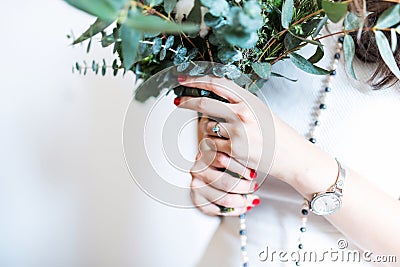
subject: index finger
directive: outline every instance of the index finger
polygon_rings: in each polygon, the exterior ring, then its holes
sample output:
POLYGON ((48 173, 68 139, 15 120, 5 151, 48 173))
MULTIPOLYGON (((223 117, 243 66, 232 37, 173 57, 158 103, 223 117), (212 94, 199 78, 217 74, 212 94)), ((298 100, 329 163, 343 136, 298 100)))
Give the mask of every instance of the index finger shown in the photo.
POLYGON ((180 82, 180 84, 189 87, 202 89, 210 91, 222 97, 227 99, 231 103, 238 103, 244 101, 243 93, 244 89, 239 86, 234 82, 230 80, 223 78, 213 77, 209 76, 193 77, 188 77, 184 82, 180 82))

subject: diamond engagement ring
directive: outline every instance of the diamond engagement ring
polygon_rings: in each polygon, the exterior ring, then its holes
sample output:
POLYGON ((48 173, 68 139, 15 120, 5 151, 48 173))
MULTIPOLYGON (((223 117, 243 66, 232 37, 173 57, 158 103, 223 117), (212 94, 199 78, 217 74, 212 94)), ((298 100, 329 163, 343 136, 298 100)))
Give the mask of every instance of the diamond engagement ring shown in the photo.
POLYGON ((220 132, 220 128, 219 123, 218 121, 212 129, 212 131, 218 135, 218 137, 222 137, 221 133, 220 132))

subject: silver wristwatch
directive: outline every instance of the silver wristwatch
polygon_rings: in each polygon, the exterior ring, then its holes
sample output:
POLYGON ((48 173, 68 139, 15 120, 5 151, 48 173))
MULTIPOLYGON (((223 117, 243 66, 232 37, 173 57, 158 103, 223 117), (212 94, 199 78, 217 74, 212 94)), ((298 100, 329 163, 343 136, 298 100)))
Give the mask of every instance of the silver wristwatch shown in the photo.
POLYGON ((346 171, 345 170, 337 159, 335 158, 338 165, 338 175, 335 184, 326 192, 322 192, 314 194, 310 203, 310 210, 314 212, 315 214, 320 215, 329 215, 334 213, 338 211, 342 205, 342 201, 341 198, 343 194, 343 188, 346 175, 346 171))

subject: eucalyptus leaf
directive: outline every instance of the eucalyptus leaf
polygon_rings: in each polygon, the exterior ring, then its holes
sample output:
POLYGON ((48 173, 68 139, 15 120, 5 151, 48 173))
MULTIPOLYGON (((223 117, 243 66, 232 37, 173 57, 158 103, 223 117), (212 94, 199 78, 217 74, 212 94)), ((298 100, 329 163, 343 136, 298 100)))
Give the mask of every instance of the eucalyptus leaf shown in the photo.
POLYGON ((103 64, 101 70, 102 76, 105 76, 107 68, 106 62, 104 58, 103 60, 103 64))
POLYGON ((192 60, 196 57, 199 52, 199 49, 198 48, 194 48, 192 49, 188 52, 187 59, 188 61, 192 60))
POLYGON ((201 5, 200 0, 194 0, 194 5, 193 7, 189 13, 187 17, 187 21, 191 22, 195 24, 200 24, 201 22, 201 5))
POLYGON ((116 20, 120 12, 124 6, 130 0, 95 0, 97 1, 89 0, 64 0, 69 4, 75 7, 80 10, 81 10, 90 14, 106 21, 112 21, 116 20))
POLYGON ((90 39, 87 46, 86 53, 89 53, 91 48, 92 38, 90 38, 90 39))
POLYGON ((381 56, 384 61, 388 67, 397 78, 400 79, 400 71, 393 54, 391 50, 391 48, 389 42, 383 32, 379 31, 375 31, 375 36, 378 48, 381 56))
POLYGON ((227 1, 225 0, 200 0, 201 4, 206 7, 207 7, 210 13, 214 16, 225 16, 228 14, 229 10, 229 5, 227 1))
POLYGON ((294 37, 304 42, 319 46, 321 46, 321 43, 317 41, 311 40, 313 39, 308 39, 297 35, 292 32, 293 31, 288 30, 289 33, 294 37))
POLYGON ((346 14, 348 9, 348 2, 335 2, 327 0, 322 0, 321 4, 324 11, 330 20, 335 23, 339 22, 346 14))
POLYGON ((152 53, 155 55, 157 55, 160 51, 162 47, 162 42, 161 38, 157 37, 153 39, 152 53))
POLYGON ((167 39, 165 43, 165 49, 168 49, 172 47, 174 43, 174 36, 172 35, 170 35, 167 39))
POLYGON ((108 35, 104 34, 102 34, 101 43, 102 47, 107 47, 115 42, 115 38, 114 38, 113 34, 108 35))
POLYGON ((257 79, 248 90, 252 93, 256 93, 257 92, 262 88, 264 87, 264 86, 268 81, 269 80, 261 79, 257 79))
POLYGON ((112 21, 108 21, 101 19, 97 18, 95 22, 79 37, 72 43, 74 45, 84 41, 92 37, 106 29, 111 23, 112 25, 112 21))
POLYGON ((396 51, 397 45, 397 41, 396 30, 393 28, 391 28, 391 49, 393 53, 396 51))
POLYGON ((213 75, 214 75, 221 78, 224 77, 225 73, 225 71, 223 67, 219 66, 216 66, 212 68, 212 71, 213 75))
POLYGON ((226 31, 224 36, 226 41, 230 44, 234 46, 237 46, 241 48, 248 48, 248 49, 252 48, 256 45, 258 40, 258 36, 257 32, 253 32, 247 33, 242 31, 238 31, 234 28, 229 31, 226 31))
POLYGON ((243 57, 242 53, 238 50, 228 47, 224 47, 220 49, 219 49, 217 54, 219 59, 225 64, 235 62, 241 60, 243 57))
POLYGON ((113 75, 116 76, 118 72, 119 69, 117 63, 117 59, 115 59, 112 64, 113 71, 113 75))
POLYGON ((177 65, 182 63, 185 62, 185 57, 187 52, 187 48, 183 47, 184 46, 179 46, 177 49, 177 51, 174 57, 174 64, 177 65))
POLYGON ((307 60, 313 64, 317 63, 318 62, 322 59, 324 55, 324 51, 322 47, 321 46, 317 46, 315 53, 307 60))
POLYGON ((164 0, 144 0, 144 3, 149 6, 151 7, 161 4, 163 1, 164 0))
POLYGON ((344 52, 344 57, 345 59, 347 72, 355 79, 357 80, 354 70, 353 66, 353 62, 355 53, 355 46, 353 38, 350 35, 346 34, 344 38, 343 46, 344 52))
POLYGON ((203 76, 205 71, 207 68, 207 66, 205 65, 200 65, 199 64, 195 65, 189 72, 189 75, 192 76, 203 76))
POLYGON ((277 77, 286 79, 292 82, 297 82, 297 79, 290 78, 281 74, 273 72, 271 72, 271 76, 273 77, 277 77))
POLYGON ((317 37, 320 32, 322 29, 326 24, 328 20, 328 16, 326 15, 325 15, 322 20, 320 20, 312 36, 313 38, 317 37))
POLYGON ((252 63, 252 68, 254 71, 260 78, 265 79, 269 79, 271 75, 271 64, 267 62, 256 62, 252 63))
POLYGON ((362 18, 351 12, 348 12, 344 22, 345 30, 349 30, 347 31, 358 29, 362 26, 363 22, 362 18))
POLYGON ((227 78, 233 80, 238 79, 241 75, 242 74, 238 67, 234 65, 229 65, 225 66, 225 74, 227 78))
POLYGON ((283 5, 282 10, 281 23, 282 27, 286 29, 290 27, 289 26, 292 20, 294 7, 294 1, 292 0, 286 0, 283 5))
POLYGON ((396 24, 400 23, 400 4, 395 4, 394 6, 390 8, 385 10, 380 16, 378 19, 376 24, 375 27, 379 29, 389 28, 396 24))
POLYGON ((189 67, 190 63, 191 62, 185 62, 181 63, 181 64, 177 66, 177 70, 178 72, 182 72, 184 71, 189 67))
POLYGON ((160 61, 164 60, 166 56, 167 51, 168 50, 164 48, 164 49, 161 50, 160 53, 159 57, 160 61))
POLYGON ((139 43, 142 38, 142 34, 139 32, 131 28, 130 28, 125 24, 121 26, 119 34, 122 40, 121 43, 122 52, 123 60, 123 64, 124 68, 128 70, 131 69, 131 68, 135 61, 137 54, 139 43))
POLYGON ((177 0, 164 0, 164 9, 167 14, 170 14, 173 10, 175 7, 177 3, 177 0))
POLYGON ((254 0, 248 0, 250 1, 246 1, 243 6, 243 9, 247 15, 248 15, 252 18, 256 18, 260 16, 262 12, 262 10, 258 2, 254 0))
POLYGON ((162 18, 152 15, 135 14, 128 17, 124 24, 138 31, 145 32, 162 32, 166 33, 187 32, 195 32, 199 30, 199 26, 189 23, 180 24, 164 20, 162 18))
POLYGON ((326 70, 314 65, 302 56, 296 53, 291 53, 290 56, 291 61, 300 69, 308 73, 319 75, 325 75, 330 74, 330 71, 326 70))
POLYGON ((223 20, 223 18, 221 17, 216 17, 212 15, 208 12, 207 12, 204 17, 204 23, 209 27, 215 27, 219 25, 223 20))

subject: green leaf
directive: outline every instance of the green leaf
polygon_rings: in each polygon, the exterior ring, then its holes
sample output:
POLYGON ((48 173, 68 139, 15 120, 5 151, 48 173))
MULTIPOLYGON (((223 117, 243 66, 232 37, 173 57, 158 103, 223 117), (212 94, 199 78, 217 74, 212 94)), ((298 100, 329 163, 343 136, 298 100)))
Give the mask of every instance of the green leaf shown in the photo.
POLYGON ((249 0, 251 1, 246 1, 243 6, 243 9, 247 15, 248 15, 252 18, 256 18, 260 16, 261 16, 262 10, 258 2, 254 0, 249 0))
POLYGON ((162 42, 161 38, 157 37, 153 40, 152 53, 155 55, 157 55, 160 51, 162 47, 162 42))
POLYGON ((174 37, 175 36, 171 35, 167 38, 165 45, 165 49, 168 49, 172 47, 174 43, 174 37))
POLYGON ((355 79, 357 80, 354 70, 353 66, 353 62, 355 53, 355 46, 353 38, 350 35, 346 34, 344 38, 343 48, 344 50, 344 57, 345 59, 347 72, 355 79))
POLYGON ((225 64, 235 62, 240 60, 244 57, 243 56, 242 52, 233 48, 227 47, 223 47, 218 50, 218 54, 217 55, 220 60, 225 64))
POLYGON ((144 3, 149 6, 151 7, 161 4, 163 1, 164 0, 144 0, 144 3))
POLYGON ((289 26, 292 20, 294 7, 294 1, 292 0, 286 0, 283 5, 282 10, 281 23, 282 27, 286 29, 290 27, 289 26))
POLYGON ((167 14, 170 14, 173 10, 175 7, 177 3, 177 0, 164 0, 164 9, 167 14))
POLYGON ((166 56, 167 51, 165 48, 161 50, 159 56, 160 61, 164 60, 166 56))
POLYGON ((204 75, 204 71, 207 69, 207 65, 201 65, 197 64, 197 65, 194 66, 196 67, 192 67, 194 68, 190 70, 189 75, 192 76, 202 76, 204 75))
POLYGON ((177 49, 176 53, 174 57, 174 64, 177 65, 182 63, 185 62, 185 57, 187 53, 187 48, 184 47, 180 45, 177 49))
POLYGON ((107 68, 105 59, 103 59, 102 72, 102 76, 105 76, 107 68))
POLYGON ((346 17, 344 22, 345 30, 351 31, 349 30, 359 29, 363 23, 362 18, 361 18, 353 13, 349 11, 346 17))
POLYGON ((192 22, 196 24, 200 24, 201 22, 201 6, 200 0, 195 0, 194 3, 194 5, 187 17, 187 21, 192 22))
POLYGON ((90 38, 90 39, 87 46, 86 53, 89 53, 91 48, 92 38, 90 38))
POLYGON ((165 33, 188 32, 195 32, 199 30, 199 27, 200 26, 188 23, 182 24, 175 23, 164 20, 162 18, 152 15, 147 16, 139 14, 135 14, 129 17, 128 17, 124 24, 135 30, 143 32, 161 32, 165 33))
POLYGON ((322 47, 321 46, 317 46, 315 53, 307 60, 313 64, 317 63, 318 62, 322 59, 324 55, 324 51, 322 47))
POLYGON ((319 46, 321 46, 321 43, 317 41, 311 40, 313 39, 308 39, 297 35, 292 32, 293 31, 288 30, 289 33, 294 37, 304 42, 319 46))
POLYGON ((319 75, 325 75, 330 74, 330 71, 326 70, 314 65, 306 59, 300 55, 296 53, 291 53, 290 56, 291 61, 299 68, 304 71, 308 73, 319 75))
POLYGON ((393 28, 391 28, 391 49, 393 53, 394 53, 397 47, 397 41, 396 30, 393 28))
POLYGON ((107 21, 114 21, 119 15, 120 11, 129 0, 95 0, 97 1, 89 0, 64 0, 69 4, 80 10, 107 21))
POLYGON ((197 55, 199 53, 199 49, 198 48, 194 48, 190 50, 187 56, 187 60, 189 61, 194 59, 197 55))
POLYGON ((120 31, 119 35, 121 39, 121 43, 123 63, 124 68, 128 70, 131 69, 131 68, 135 61, 138 49, 139 43, 139 42, 142 38, 142 34, 139 32, 125 25, 121 25, 120 31))
POLYGON ((214 27, 220 24, 223 20, 223 18, 221 17, 216 17, 212 15, 208 12, 207 12, 204 17, 204 23, 209 27, 214 27))
POLYGON ((229 5, 227 1, 225 0, 200 0, 201 4, 206 7, 207 7, 210 13, 214 16, 225 16, 228 14, 229 10, 229 5))
MULTIPOLYGON (((187 22, 190 22, 196 25, 200 25, 201 23, 202 16, 201 11, 201 5, 200 0, 195 0, 194 3, 194 5, 187 17, 187 22)), ((189 33, 189 37, 191 37, 193 38, 197 36, 199 32, 200 31, 194 31, 191 33, 189 33)))
POLYGON ((267 62, 255 62, 253 63, 252 64, 252 68, 259 77, 265 79, 269 79, 271 75, 271 64, 267 62))
POLYGON ((230 44, 234 46, 237 46, 241 48, 253 48, 256 44, 258 40, 258 35, 256 32, 252 32, 248 33, 241 31, 236 31, 236 29, 232 29, 231 31, 226 31, 224 36, 226 41, 230 44))
POLYGON ((336 23, 342 19, 346 14, 348 9, 348 3, 346 2, 332 2, 328 0, 322 0, 322 7, 324 11, 328 17, 332 22, 336 23))
POLYGON ((400 79, 400 71, 392 52, 391 49, 389 42, 383 32, 379 31, 375 31, 375 36, 378 48, 381 56, 384 61, 388 67, 397 78, 400 79))
POLYGON ((297 82, 297 79, 290 78, 278 73, 272 72, 271 71, 271 76, 273 77, 277 77, 286 79, 293 82, 297 82))
POLYGON ((328 20, 328 17, 325 15, 323 19, 319 21, 319 22, 312 36, 314 38, 319 34, 322 29, 326 24, 328 20))
POLYGON ((111 23, 112 25, 112 21, 107 21, 97 18, 95 22, 79 37, 72 43, 74 45, 84 41, 92 37, 106 29, 111 23))
POLYGON ((375 27, 379 29, 389 28, 396 24, 400 23, 400 4, 397 4, 392 7, 386 10, 382 13, 378 19, 377 23, 376 23, 375 27))
POLYGON ((115 42, 115 39, 113 34, 107 35, 106 36, 105 32, 102 32, 102 34, 101 43, 102 47, 107 47, 115 42))

